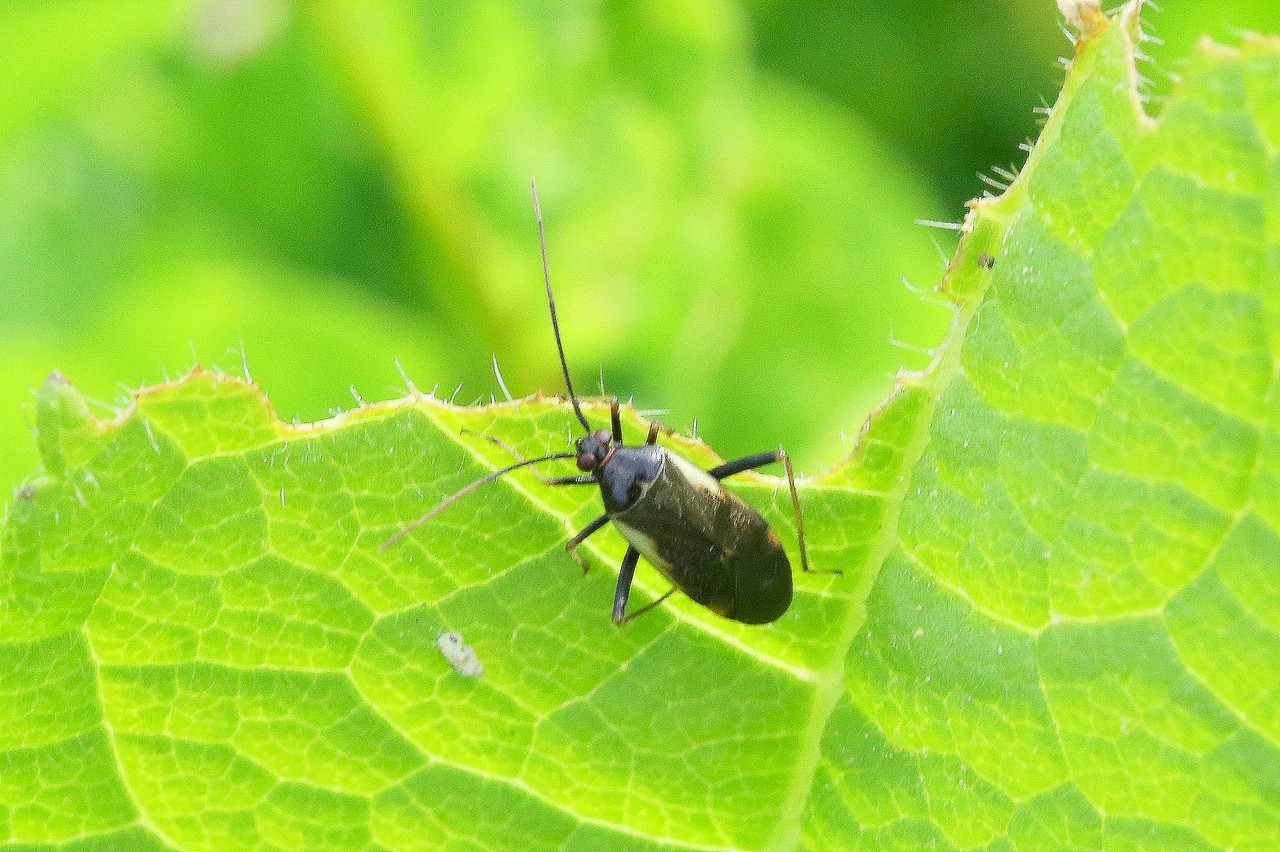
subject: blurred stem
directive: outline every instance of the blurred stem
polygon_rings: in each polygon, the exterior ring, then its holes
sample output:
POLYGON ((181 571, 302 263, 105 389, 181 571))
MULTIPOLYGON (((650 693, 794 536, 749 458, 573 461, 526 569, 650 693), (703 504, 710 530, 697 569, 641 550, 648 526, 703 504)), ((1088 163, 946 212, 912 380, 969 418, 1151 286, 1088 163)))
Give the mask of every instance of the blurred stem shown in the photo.
POLYGON ((338 71, 347 84, 356 107, 368 123, 370 135, 385 157, 388 170, 419 233, 415 244, 421 269, 443 268, 446 273, 424 283, 424 289, 455 331, 469 337, 500 338, 498 316, 481 258, 485 257, 487 223, 433 159, 433 147, 424 110, 428 107, 422 87, 413 84, 421 76, 420 41, 400 5, 379 0, 318 0, 300 7, 310 15, 319 36, 331 52, 338 71))

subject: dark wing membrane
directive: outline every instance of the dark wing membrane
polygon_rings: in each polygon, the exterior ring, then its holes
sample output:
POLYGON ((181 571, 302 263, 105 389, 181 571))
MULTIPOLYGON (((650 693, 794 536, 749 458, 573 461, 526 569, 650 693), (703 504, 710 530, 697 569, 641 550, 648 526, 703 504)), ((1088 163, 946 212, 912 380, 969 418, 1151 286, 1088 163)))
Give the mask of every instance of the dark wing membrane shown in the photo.
POLYGON ((775 533, 754 509, 685 460, 668 452, 668 462, 640 501, 611 518, 626 538, 690 598, 724 616, 744 623, 759 624, 773 621, 788 609, 792 595, 791 565, 775 533))

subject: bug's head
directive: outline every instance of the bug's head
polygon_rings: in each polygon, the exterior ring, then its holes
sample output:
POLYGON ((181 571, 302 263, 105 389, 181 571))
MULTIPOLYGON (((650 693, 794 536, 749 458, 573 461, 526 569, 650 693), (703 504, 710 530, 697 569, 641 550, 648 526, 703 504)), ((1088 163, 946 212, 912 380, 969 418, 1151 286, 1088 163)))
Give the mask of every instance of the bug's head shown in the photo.
POLYGON ((593 472, 603 467, 613 452, 612 438, 610 432, 604 429, 595 431, 576 441, 577 465, 582 472, 593 472))

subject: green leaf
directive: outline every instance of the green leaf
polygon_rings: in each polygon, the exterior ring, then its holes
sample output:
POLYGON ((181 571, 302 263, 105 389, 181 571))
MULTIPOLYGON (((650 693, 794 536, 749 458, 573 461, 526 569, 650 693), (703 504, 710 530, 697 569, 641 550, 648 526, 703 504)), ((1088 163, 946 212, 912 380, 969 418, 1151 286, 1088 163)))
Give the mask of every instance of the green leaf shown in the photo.
POLYGON ((1134 93, 1130 60, 1137 20, 1132 8, 1105 32, 1080 47, 1059 100, 1021 177, 1003 197, 977 202, 946 286, 960 302, 957 332, 921 385, 930 397, 896 527, 846 658, 845 683, 824 731, 818 770, 802 823, 807 848, 1274 850, 1280 842, 1280 387, 1280 183, 1280 44, 1250 36, 1239 51, 1202 44, 1157 122, 1143 116, 1134 93))
MULTIPOLYGON (((562 544, 601 510, 591 489, 547 489, 525 470, 485 487, 384 552, 381 543, 447 494, 509 459, 475 432, 501 437, 529 455, 564 449, 568 407, 545 399, 463 409, 417 394, 304 427, 281 424, 257 386, 208 370, 138 393, 128 411, 104 421, 57 375, 38 394, 41 469, 9 504, 0 540, 0 836, 21 849, 972 849, 1274 849, 1280 842, 1280 328, 1280 43, 1249 37, 1239 50, 1202 46, 1157 122, 1143 117, 1131 92, 1133 18, 1122 18, 1080 45, 1062 94, 1021 178, 1000 198, 977 202, 944 287, 958 310, 950 336, 927 373, 905 377, 843 466, 801 488, 813 563, 845 574, 799 576, 795 604, 772 627, 732 624, 678 596, 621 630, 607 616, 623 541, 610 529, 589 540, 584 576, 562 544), (459 630, 485 666, 479 679, 454 672, 435 644, 443 630, 459 630)), ((744 475, 734 488, 760 508, 795 552, 786 493, 773 478, 744 475)), ((634 594, 640 604, 668 587, 642 564, 634 594)), ((715 462, 708 447, 673 436, 669 444, 703 465, 715 462)), ((627 410, 627 435, 639 439, 646 425, 627 410)))

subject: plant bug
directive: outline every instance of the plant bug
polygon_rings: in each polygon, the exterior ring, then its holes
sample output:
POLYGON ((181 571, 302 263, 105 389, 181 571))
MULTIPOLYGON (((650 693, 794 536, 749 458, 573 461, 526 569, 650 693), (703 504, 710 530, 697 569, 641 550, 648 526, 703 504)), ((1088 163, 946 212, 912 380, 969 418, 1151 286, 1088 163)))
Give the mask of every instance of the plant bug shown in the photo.
MULTIPOLYGON (((617 399, 610 404, 611 430, 592 429, 574 392, 560 333, 550 277, 543 220, 535 182, 532 188, 551 323, 566 386, 575 416, 587 434, 576 441, 575 451, 521 460, 472 482, 396 533, 381 546, 384 550, 476 488, 522 467, 559 459, 574 459, 582 475, 546 478, 542 482, 554 486, 597 485, 606 511, 566 543, 570 553, 610 521, 629 544, 620 565, 612 612, 614 623, 625 624, 660 604, 677 590, 722 616, 748 625, 774 622, 789 608, 793 595, 792 567, 778 536, 758 512, 720 484, 734 474, 781 462, 784 466, 794 512, 801 565, 804 572, 840 574, 839 570, 817 572, 809 567, 800 505, 789 455, 782 449, 729 461, 705 471, 657 442, 659 424, 651 424, 644 445, 625 446, 617 399), (635 569, 642 555, 674 585, 667 593, 628 615, 627 610, 635 569)), ((498 438, 488 439, 516 453, 498 438)))

